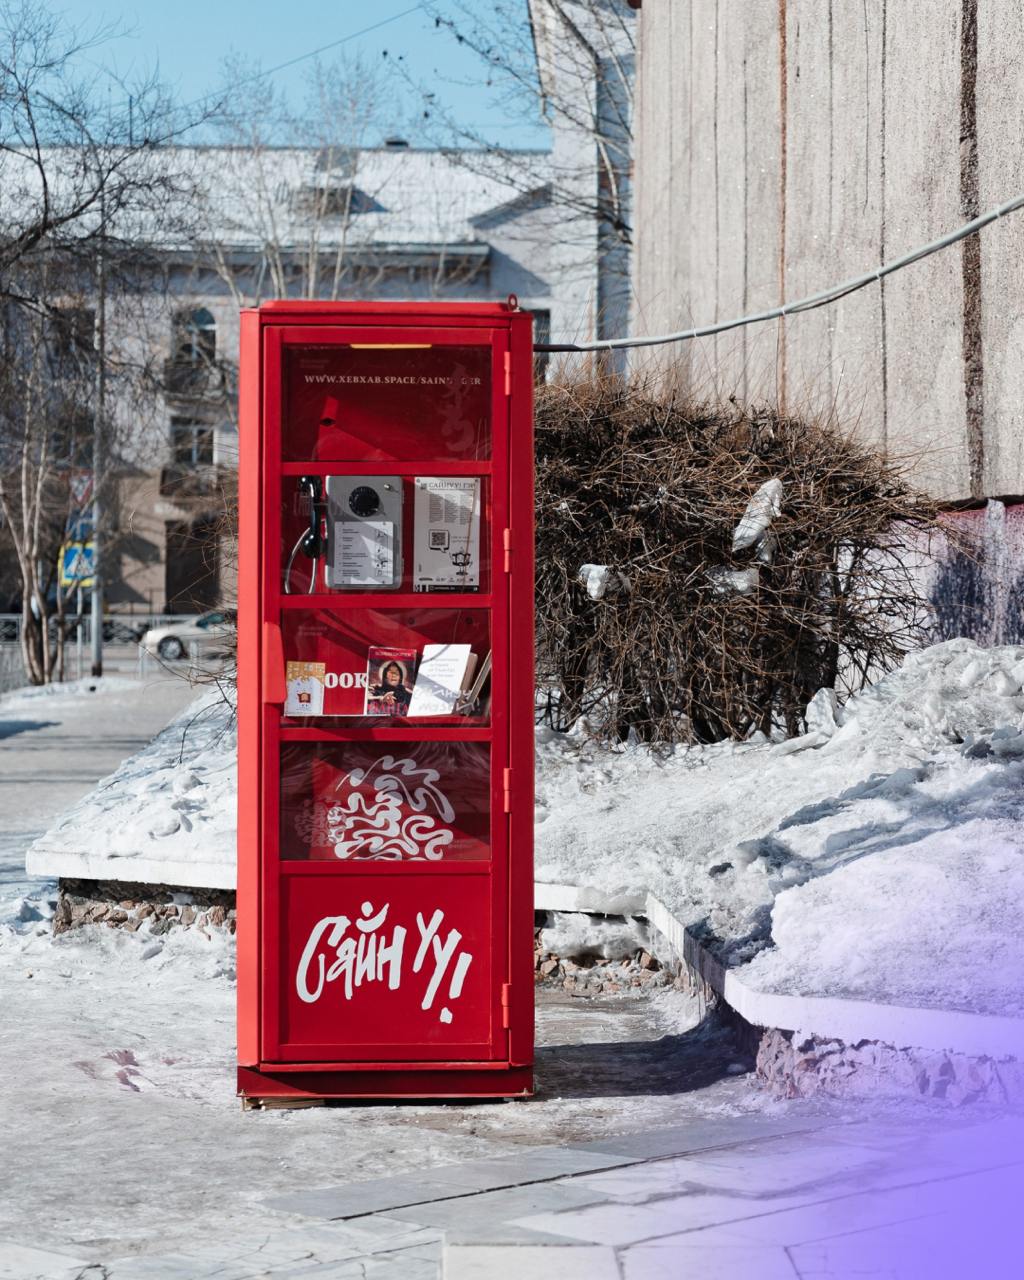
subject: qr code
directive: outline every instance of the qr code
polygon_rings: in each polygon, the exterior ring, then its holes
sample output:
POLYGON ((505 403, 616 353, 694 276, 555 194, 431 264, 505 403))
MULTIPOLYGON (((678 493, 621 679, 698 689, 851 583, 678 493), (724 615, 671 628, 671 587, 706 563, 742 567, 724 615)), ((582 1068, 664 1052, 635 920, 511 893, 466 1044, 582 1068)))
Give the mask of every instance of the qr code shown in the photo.
POLYGON ((431 550, 439 550, 443 551, 447 549, 449 541, 449 536, 447 530, 429 530, 429 545, 431 550))

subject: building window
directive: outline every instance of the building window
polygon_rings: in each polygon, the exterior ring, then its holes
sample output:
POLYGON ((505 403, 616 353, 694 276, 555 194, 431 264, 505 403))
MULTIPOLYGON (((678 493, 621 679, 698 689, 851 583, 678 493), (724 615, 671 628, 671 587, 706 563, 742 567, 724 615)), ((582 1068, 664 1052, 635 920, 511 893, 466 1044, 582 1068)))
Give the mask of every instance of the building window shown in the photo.
POLYGON ((171 433, 171 451, 174 464, 188 467, 214 464, 214 429, 211 424, 190 418, 173 415, 170 421, 171 433))
POLYGON ((205 308, 175 313, 173 325, 174 329, 172 341, 174 354, 173 358, 176 363, 196 367, 208 367, 216 360, 216 324, 213 315, 205 308))
POLYGON ((186 398, 200 398, 217 393, 220 388, 220 375, 216 366, 217 340, 215 319, 207 309, 183 310, 174 315, 172 330, 172 355, 165 363, 165 387, 169 394, 186 398))
POLYGON ((65 370, 91 363, 95 356, 95 312, 89 308, 68 307, 56 309, 51 316, 51 359, 56 371, 65 370))

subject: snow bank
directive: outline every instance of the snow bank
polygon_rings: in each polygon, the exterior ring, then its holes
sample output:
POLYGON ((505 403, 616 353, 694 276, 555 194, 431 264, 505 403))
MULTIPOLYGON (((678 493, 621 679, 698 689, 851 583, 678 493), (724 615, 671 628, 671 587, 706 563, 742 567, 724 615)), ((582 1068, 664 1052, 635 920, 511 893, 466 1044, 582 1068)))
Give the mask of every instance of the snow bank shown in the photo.
POLYGON ((957 639, 929 647, 908 657, 901 668, 852 698, 841 713, 841 727, 832 734, 826 752, 856 757, 867 752, 896 763, 925 760, 930 754, 1001 727, 1020 728, 1024 722, 1024 647, 1006 646, 985 649, 966 639, 957 639))
POLYGON ((20 706, 44 701, 48 708, 58 706, 61 702, 80 698, 84 695, 92 693, 123 692, 138 689, 138 681, 130 678, 115 676, 88 677, 77 680, 52 683, 46 685, 21 687, 0 697, 0 718, 16 712, 20 706))
MULTIPOLYGON (((769 992, 849 997, 963 1010, 1024 1013, 1020 957, 1024 955, 1020 908, 1024 894, 1024 647, 981 648, 963 639, 925 649, 841 709, 824 693, 815 698, 805 737, 782 742, 726 743, 657 755, 635 744, 611 753, 575 735, 537 733, 536 879, 543 884, 580 886, 578 908, 594 912, 635 912, 650 893, 747 983, 769 992)), ((29 871, 227 888, 234 884, 235 796, 233 709, 215 692, 202 699, 70 812, 33 848, 29 871)))
POLYGON ((29 850, 25 863, 30 874, 177 884, 193 887, 233 888, 235 881, 236 809, 236 727, 232 698, 215 689, 201 696, 147 745, 68 811, 29 850))
POLYGON ((543 735, 538 751, 538 880, 588 885, 591 909, 598 891, 619 897, 649 889, 698 937, 752 986, 781 993, 839 996, 976 1011, 1024 1013, 1024 936, 1019 909, 1024 897, 1024 713, 1024 648, 985 649, 958 639, 921 652, 841 709, 819 694, 805 737, 774 744, 728 744, 674 753, 663 761, 636 747, 605 754, 565 736, 543 735))

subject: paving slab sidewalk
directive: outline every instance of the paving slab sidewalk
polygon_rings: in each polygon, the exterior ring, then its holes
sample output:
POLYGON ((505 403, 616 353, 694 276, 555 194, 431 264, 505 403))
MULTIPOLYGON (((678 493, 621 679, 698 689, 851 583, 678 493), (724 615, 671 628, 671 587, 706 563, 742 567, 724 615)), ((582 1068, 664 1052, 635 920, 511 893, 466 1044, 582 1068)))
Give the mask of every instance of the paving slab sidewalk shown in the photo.
MULTIPOLYGON (((404 1175, 268 1198, 265 1235, 228 1236, 197 1250, 114 1261, 99 1269, 72 1262, 65 1254, 32 1254, 33 1274, 48 1280, 88 1280, 94 1270, 106 1280, 345 1280, 680 1280, 805 1280, 877 1277, 893 1280, 1016 1274, 1016 1210, 1024 1184, 1024 1118, 1006 1116, 982 1122, 916 1115, 902 1120, 807 1121, 743 1116, 553 1148, 525 1149, 513 1157, 471 1161, 413 1179, 404 1175)), ((0 1277, 23 1277, 0 1264, 0 1277)))
POLYGON ((96 681, 87 680, 37 691, 17 690, 0 700, 0 896, 7 898, 38 887, 39 881, 26 878, 24 857, 27 847, 60 815, 124 760, 147 744, 158 731, 196 697, 196 690, 184 679, 160 670, 140 680, 121 673, 96 681))

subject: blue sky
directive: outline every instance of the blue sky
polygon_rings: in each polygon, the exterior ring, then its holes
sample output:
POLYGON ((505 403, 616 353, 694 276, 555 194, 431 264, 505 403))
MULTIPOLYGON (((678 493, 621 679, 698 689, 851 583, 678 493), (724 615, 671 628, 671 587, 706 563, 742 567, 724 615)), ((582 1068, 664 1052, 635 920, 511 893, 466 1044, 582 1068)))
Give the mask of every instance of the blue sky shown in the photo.
MULTIPOLYGON (((52 7, 76 26, 90 30, 109 21, 130 31, 89 55, 99 64, 127 76, 156 68, 182 102, 200 98, 219 86, 222 59, 233 52, 268 68, 411 9, 417 0, 377 0, 371 5, 354 0, 187 0, 55 0, 52 7)), ((476 81, 483 79, 479 62, 434 23, 421 9, 346 42, 344 52, 382 61, 384 49, 393 58, 401 54, 416 81, 428 81, 446 105, 496 143, 509 146, 544 147, 548 142, 546 130, 525 120, 509 118, 476 81)), ((308 62, 276 73, 275 84, 300 97, 308 62)), ((410 96, 394 128, 414 142, 415 106, 410 96)))

